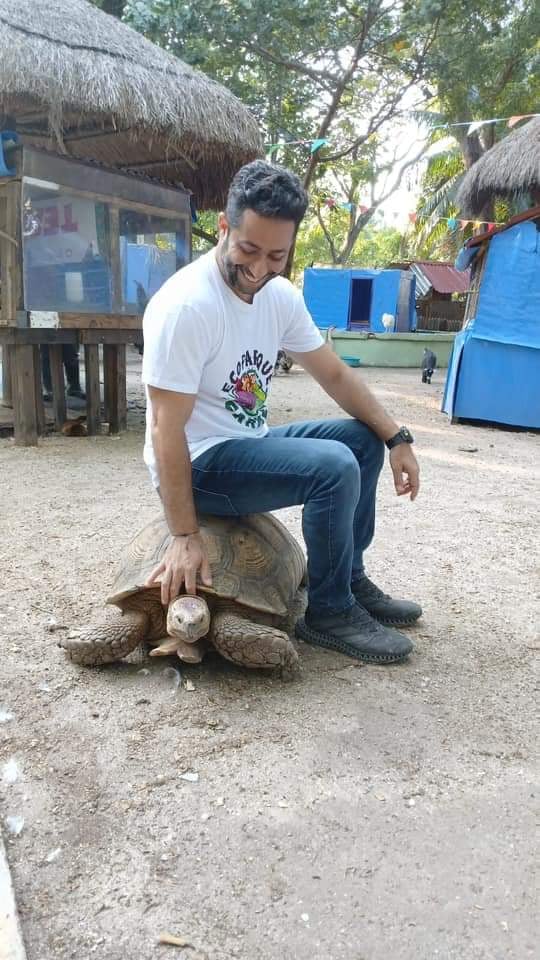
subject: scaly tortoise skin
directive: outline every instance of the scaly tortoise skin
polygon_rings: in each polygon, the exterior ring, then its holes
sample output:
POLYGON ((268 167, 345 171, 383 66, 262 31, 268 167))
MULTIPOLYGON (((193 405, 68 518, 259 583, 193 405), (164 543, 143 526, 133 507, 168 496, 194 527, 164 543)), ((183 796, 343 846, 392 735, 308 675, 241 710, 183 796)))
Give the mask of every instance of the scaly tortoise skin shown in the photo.
POLYGON ((237 518, 200 515, 199 524, 212 572, 212 588, 197 584, 197 598, 181 596, 167 607, 161 604, 159 587, 144 587, 147 578, 160 561, 171 539, 164 516, 157 517, 141 530, 128 545, 100 620, 58 641, 72 660, 88 667, 123 659, 145 641, 153 646, 151 656, 175 653, 185 662, 200 662, 209 644, 228 660, 252 668, 280 668, 283 676, 297 672, 298 655, 286 631, 292 632, 295 618, 303 611, 306 568, 304 555, 299 545, 283 524, 270 514, 253 514, 237 518))

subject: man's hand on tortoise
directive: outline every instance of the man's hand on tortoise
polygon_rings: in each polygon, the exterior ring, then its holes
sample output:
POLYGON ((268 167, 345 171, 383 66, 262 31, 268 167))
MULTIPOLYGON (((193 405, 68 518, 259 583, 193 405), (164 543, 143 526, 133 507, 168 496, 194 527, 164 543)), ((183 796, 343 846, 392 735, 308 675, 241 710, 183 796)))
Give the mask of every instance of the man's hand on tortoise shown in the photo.
POLYGON ((419 465, 409 443, 401 443, 393 447, 390 453, 390 465, 393 473, 395 489, 398 496, 410 495, 411 501, 415 500, 419 490, 419 465))
POLYGON ((212 586, 212 579, 210 565, 201 535, 197 532, 183 536, 173 536, 161 561, 150 574, 144 586, 150 587, 159 582, 161 586, 161 602, 166 606, 177 597, 183 585, 187 594, 196 595, 197 573, 200 569, 200 579, 205 586, 212 586))

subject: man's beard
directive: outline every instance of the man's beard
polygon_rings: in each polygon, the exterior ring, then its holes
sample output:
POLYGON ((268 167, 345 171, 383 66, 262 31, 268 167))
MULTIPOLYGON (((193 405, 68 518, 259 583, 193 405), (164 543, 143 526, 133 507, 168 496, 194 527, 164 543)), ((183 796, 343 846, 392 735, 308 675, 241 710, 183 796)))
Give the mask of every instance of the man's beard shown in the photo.
POLYGON ((243 266, 235 263, 227 253, 229 244, 228 238, 226 238, 220 252, 220 259, 222 268, 227 284, 235 291, 245 296, 253 296, 257 293, 272 279, 279 274, 270 272, 258 283, 249 282, 246 277, 245 286, 242 282, 243 278, 243 266))

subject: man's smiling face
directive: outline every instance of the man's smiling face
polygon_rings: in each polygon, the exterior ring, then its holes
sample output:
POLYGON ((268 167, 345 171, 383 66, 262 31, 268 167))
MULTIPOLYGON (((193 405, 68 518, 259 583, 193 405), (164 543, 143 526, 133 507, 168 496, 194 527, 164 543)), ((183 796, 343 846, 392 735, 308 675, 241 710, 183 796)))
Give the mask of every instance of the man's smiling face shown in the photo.
POLYGON ((220 214, 218 225, 220 237, 217 249, 218 264, 225 281, 240 298, 248 302, 274 277, 283 273, 286 267, 288 255, 294 239, 295 225, 294 221, 261 216, 250 209, 245 209, 236 227, 230 227, 225 214, 220 214))

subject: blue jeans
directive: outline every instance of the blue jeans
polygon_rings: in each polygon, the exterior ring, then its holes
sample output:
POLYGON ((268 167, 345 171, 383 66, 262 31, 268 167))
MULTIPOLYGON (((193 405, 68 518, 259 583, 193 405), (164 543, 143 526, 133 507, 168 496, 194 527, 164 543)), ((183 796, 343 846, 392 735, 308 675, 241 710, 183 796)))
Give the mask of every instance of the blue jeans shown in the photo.
POLYGON ((378 477, 384 461, 384 444, 366 425, 354 419, 297 422, 271 428, 265 438, 229 440, 214 446, 196 458, 193 464, 193 486, 196 509, 204 513, 231 516, 270 511, 299 504, 304 504, 302 526, 308 556, 308 601, 310 614, 322 616, 347 610, 355 603, 350 583, 363 573, 363 553, 373 538, 375 519, 375 500, 378 477))

